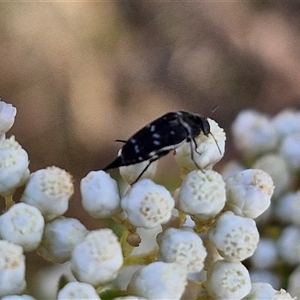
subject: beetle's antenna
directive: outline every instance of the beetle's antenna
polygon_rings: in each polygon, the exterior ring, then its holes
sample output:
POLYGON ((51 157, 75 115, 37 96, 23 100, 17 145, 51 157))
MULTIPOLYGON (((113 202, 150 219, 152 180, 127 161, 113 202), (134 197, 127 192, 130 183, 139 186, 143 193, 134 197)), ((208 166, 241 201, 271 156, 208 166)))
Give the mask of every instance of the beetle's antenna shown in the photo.
POLYGON ((127 141, 126 140, 116 139, 115 142, 117 142, 126 143, 127 141))
POLYGON ((219 107, 219 105, 216 105, 211 111, 210 117, 219 107))
MULTIPOLYGON (((210 131, 210 133, 214 140, 218 148, 220 154, 222 154, 221 150, 218 144, 216 139, 212 133, 210 131)), ((210 117, 219 107, 219 105, 216 105, 211 111, 210 117)))

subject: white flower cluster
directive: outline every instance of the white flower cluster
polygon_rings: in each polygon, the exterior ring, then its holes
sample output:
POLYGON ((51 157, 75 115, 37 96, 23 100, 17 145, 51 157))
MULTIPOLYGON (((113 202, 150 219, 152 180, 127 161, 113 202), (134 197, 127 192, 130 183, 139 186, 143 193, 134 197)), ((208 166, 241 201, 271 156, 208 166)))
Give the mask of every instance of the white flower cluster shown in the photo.
MULTIPOLYGON (((289 283, 287 287, 291 294, 300 297, 299 279, 300 275, 300 188, 299 180, 300 168, 300 110, 286 109, 272 117, 254 110, 242 111, 233 123, 232 129, 235 145, 241 152, 242 162, 232 161, 225 166, 223 174, 227 182, 231 182, 233 186, 227 193, 228 201, 225 207, 237 213, 242 207, 244 216, 255 217, 256 211, 249 212, 249 207, 254 206, 258 209, 268 205, 266 200, 271 192, 264 188, 264 195, 256 199, 256 191, 250 183, 252 179, 248 179, 250 185, 248 192, 250 202, 233 198, 230 193, 239 187, 238 181, 242 180, 240 174, 249 170, 242 171, 246 166, 265 171, 271 176, 275 187, 270 207, 258 220, 258 224, 262 229, 262 234, 256 250, 250 259, 251 267, 251 276, 257 281, 265 280, 269 283, 278 288, 282 285, 281 279, 289 283), (288 279, 288 273, 284 279, 281 273, 288 268, 294 268, 293 272, 288 279)), ((278 295, 283 291, 274 292, 273 288, 267 288, 261 284, 256 285, 246 299, 287 299, 287 295, 282 296, 278 295)), ((266 185, 267 181, 256 179, 260 182, 259 187, 266 185)), ((245 181, 248 175, 244 174, 245 181)))
MULTIPOLYGON (((16 113, 16 108, 0 100, 0 194, 6 199, 6 211, 0 215, 0 297, 11 297, 32 299, 28 295, 18 296, 26 288, 25 273, 25 257, 23 252, 35 251, 46 260, 56 263, 69 262, 73 275, 82 283, 76 282, 67 284, 58 292, 58 299, 101 299, 96 291, 97 287, 111 283, 117 277, 124 260, 121 245, 116 235, 109 229, 100 229, 89 232, 77 219, 62 216, 68 208, 69 201, 74 191, 72 176, 65 171, 54 166, 39 170, 30 174, 29 167, 29 161, 27 153, 16 141, 14 137, 7 138, 6 133, 13 125, 16 113), (26 185, 19 203, 14 204, 12 197, 16 189, 22 185, 26 185)), ((94 218, 107 218, 118 214, 123 209, 128 212, 132 224, 149 228, 154 227, 168 221, 174 206, 174 201, 170 194, 164 187, 156 185, 148 179, 129 191, 123 202, 122 207, 116 181, 103 171, 89 173, 81 182, 81 190, 83 207, 94 218), (139 205, 143 215, 142 219, 134 210, 134 205, 139 205), (142 199, 140 203, 137 199, 140 195, 142 199), (140 218, 140 223, 136 220, 140 218)), ((185 278, 178 287, 182 294, 185 283, 185 278)), ((185 273, 177 267, 179 275, 185 273)), ((160 272, 164 272, 165 268, 159 268, 160 272)), ((174 276, 172 271, 169 276, 174 276)))
MULTIPOLYGON (((88 231, 78 219, 62 216, 68 208, 69 201, 74 191, 72 176, 64 170, 54 166, 30 173, 28 155, 13 137, 6 139, 6 131, 13 125, 16 109, 0 100, 0 193, 6 200, 6 211, 0 215, 0 295, 3 299, 35 299, 26 294, 25 267, 26 252, 35 251, 44 259, 57 264, 65 263, 72 277, 66 284, 62 280, 58 291, 54 291, 57 299, 112 299, 123 300, 189 299, 294 299, 283 290, 276 290, 266 283, 252 283, 249 272, 242 262, 256 253, 256 265, 269 247, 273 247, 272 241, 265 239, 265 244, 259 244, 259 235, 255 219, 269 207, 274 187, 272 178, 258 167, 231 173, 225 181, 212 167, 224 156, 225 134, 215 121, 209 120, 211 133, 207 136, 202 133, 196 138, 197 150, 191 142, 183 143, 176 151, 176 159, 182 171, 183 183, 173 194, 164 187, 151 181, 156 169, 156 164, 150 167, 136 183, 132 184, 144 168, 144 163, 120 168, 121 175, 131 186, 121 195, 116 181, 103 171, 92 171, 80 181, 80 190, 83 207, 90 216, 97 219, 112 218, 118 225, 119 238, 111 229, 105 228, 88 231), (20 185, 25 185, 24 192, 16 205, 12 199, 14 192, 20 185)), ((269 256, 264 265, 271 265, 277 257, 276 252, 269 256)), ((290 175, 288 166, 285 171, 290 175)), ((270 130, 261 135, 266 136, 270 130)), ((288 135, 283 131, 282 136, 288 135)))

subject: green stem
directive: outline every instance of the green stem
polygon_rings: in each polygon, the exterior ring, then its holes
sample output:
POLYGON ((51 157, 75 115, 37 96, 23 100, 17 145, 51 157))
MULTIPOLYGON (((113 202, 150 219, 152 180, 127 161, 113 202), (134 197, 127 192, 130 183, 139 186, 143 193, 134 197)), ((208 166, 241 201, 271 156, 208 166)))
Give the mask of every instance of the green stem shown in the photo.
POLYGON ((122 219, 119 215, 116 215, 112 218, 123 228, 124 228, 122 235, 120 239, 120 243, 122 248, 123 255, 125 260, 132 252, 134 248, 128 244, 127 239, 128 235, 136 232, 136 227, 132 226, 126 219, 122 219))
POLYGON ((125 258, 123 267, 124 267, 135 265, 145 265, 150 263, 156 261, 158 250, 159 249, 155 249, 150 252, 146 254, 141 255, 129 256, 125 258))
POLYGON ((6 206, 5 211, 6 211, 16 203, 13 201, 13 197, 11 194, 10 196, 6 196, 5 199, 6 206))

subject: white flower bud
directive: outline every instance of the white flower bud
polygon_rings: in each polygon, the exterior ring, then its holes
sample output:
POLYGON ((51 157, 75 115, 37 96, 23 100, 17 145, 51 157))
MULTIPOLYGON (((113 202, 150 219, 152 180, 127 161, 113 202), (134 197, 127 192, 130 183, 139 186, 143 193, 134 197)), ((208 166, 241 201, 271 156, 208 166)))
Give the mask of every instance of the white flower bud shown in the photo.
POLYGON ((288 284, 288 291, 293 295, 300 296, 300 284, 299 286, 300 278, 300 265, 298 265, 294 270, 289 277, 288 284))
POLYGON ((241 261, 251 256, 255 250, 257 246, 259 239, 259 234, 256 225, 255 221, 249 218, 242 217, 234 215, 232 212, 225 212, 219 217, 209 231, 209 238, 214 244, 222 256, 226 259, 232 261, 239 260, 241 261))
POLYGON ((166 299, 179 300, 184 291, 187 281, 186 277, 187 273, 185 268, 180 265, 175 263, 154 262, 150 264, 141 268, 133 274, 132 278, 129 284, 127 289, 129 293, 138 296, 143 297, 149 300, 166 299))
POLYGON ((279 152, 293 170, 298 170, 300 167, 300 132, 297 132, 297 133, 289 135, 283 139, 283 140, 279 149, 279 152))
POLYGON ((29 176, 29 171, 28 167, 29 163, 28 156, 27 152, 23 149, 19 143, 15 141, 15 137, 13 135, 8 139, 0 139, 0 195, 7 196, 12 195, 17 187, 21 186, 25 183, 29 176))
POLYGON ((11 294, 16 294, 20 293, 24 290, 26 286, 25 277, 25 257, 23 254, 23 250, 21 246, 14 244, 4 240, 0 240, 0 297, 11 294))
POLYGON ((155 183, 148 179, 141 179, 131 187, 121 201, 121 205, 124 210, 127 214, 128 218, 132 225, 139 227, 149 228, 153 228, 161 224, 166 223, 170 219, 173 207, 174 207, 174 200, 171 195, 169 191, 164 187, 155 183))
POLYGON ((276 243, 272 239, 262 238, 261 238, 254 253, 250 258, 253 267, 257 269, 264 269, 273 267, 278 261, 278 257, 276 243))
POLYGON ((68 208, 68 202, 74 191, 74 187, 72 181, 72 176, 64 170, 54 166, 45 168, 32 173, 22 196, 21 201, 22 201, 30 205, 36 206, 40 210, 47 221, 51 220, 58 216, 62 215, 68 208))
POLYGON ((278 136, 276 131, 272 124, 267 116, 259 113, 253 110, 246 110, 239 113, 232 125, 232 131, 235 144, 237 148, 243 155, 252 157, 271 150, 275 149, 278 143, 278 136))
POLYGON ((125 266, 121 269, 119 274, 115 280, 114 279, 113 286, 116 288, 120 290, 126 290, 127 287, 131 279, 133 274, 138 270, 139 270, 141 266, 137 265, 127 265, 129 266, 125 266))
POLYGON ((228 179, 228 178, 232 177, 239 172, 243 171, 245 169, 243 165, 239 162, 235 160, 230 160, 230 161, 226 163, 222 169, 221 174, 224 180, 228 179))
POLYGON ((46 224, 42 241, 37 250, 38 254, 47 260, 57 263, 62 263, 67 261, 71 259, 71 254, 75 246, 83 241, 88 232, 84 225, 76 219, 72 218, 59 217, 50 222, 46 224))
MULTIPOLYGON (((290 192, 285 194, 275 202, 275 213, 280 222, 286 224, 290 224, 293 218, 294 208, 294 204, 299 202, 297 200, 298 196, 300 199, 300 193, 298 192, 290 192)), ((300 209, 296 208, 295 208, 297 212, 300 209)))
POLYGON ((300 230, 298 227, 294 226, 290 226, 285 228, 281 234, 280 238, 277 241, 279 255, 288 263, 292 265, 298 264, 300 260, 300 230))
POLYGON ((270 283, 273 287, 280 287, 281 283, 281 279, 279 278, 279 274, 277 274, 273 271, 271 271, 267 269, 252 269, 250 273, 251 282, 266 282, 270 283))
POLYGON ((59 291, 57 296, 57 300, 67 300, 65 299, 72 300, 83 299, 87 300, 89 299, 94 300, 101 299, 100 297, 93 286, 89 284, 80 282, 69 282, 59 291))
POLYGON ((300 225, 300 221, 299 217, 300 211, 300 190, 299 190, 295 192, 291 192, 287 193, 276 202, 275 211, 275 212, 277 216, 280 220, 281 222, 289 224, 292 223, 296 225, 300 225))
POLYGON ((157 241, 159 246, 158 259, 165 262, 175 262, 181 265, 186 268, 189 273, 200 272, 203 268, 204 261, 207 254, 204 246, 200 237, 189 228, 182 228, 180 229, 170 228, 165 231, 157 236, 157 241))
MULTIPOLYGON (((133 165, 125 166, 119 168, 120 174, 124 181, 131 185, 134 181, 135 182, 138 177, 149 163, 149 160, 140 163, 134 164, 133 165)), ((140 178, 146 178, 153 179, 155 175, 157 170, 158 160, 150 163, 150 165, 140 178)))
POLYGON ((267 154, 262 156, 252 165, 253 169, 260 169, 270 175, 274 183, 275 188, 274 191, 274 195, 275 197, 281 194, 287 189, 289 184, 290 184, 291 176, 292 175, 287 163, 280 155, 274 154, 267 154))
POLYGON ((36 299, 28 295, 11 295, 3 297, 2 296, 1 300, 36 300, 36 299))
POLYGON ((249 169, 238 173, 232 177, 226 180, 226 187, 227 201, 225 207, 226 210, 231 210, 236 214, 254 219, 260 215, 269 207, 274 188, 274 185, 271 176, 261 170, 253 169, 249 169))
POLYGON ((4 134, 13 126, 15 118, 17 112, 16 108, 11 105, 6 103, 0 98, 0 136, 4 134))
POLYGON ((208 271, 207 276, 207 280, 206 287, 209 294, 215 299, 241 299, 249 293, 251 289, 251 285, 250 276, 247 269, 243 265, 241 262, 230 262, 223 260, 218 260, 213 266, 213 268, 208 271))
POLYGON ((42 238, 44 227, 44 219, 40 211, 36 207, 23 203, 18 203, 13 205, 9 210, 0 217, 0 236, 4 239, 11 242, 19 245, 23 247, 24 251, 31 251, 37 248, 42 238))
POLYGON ((244 298, 242 299, 247 300, 263 299, 266 300, 280 300, 280 299, 284 300, 293 299, 297 300, 297 297, 293 297, 283 289, 278 290, 277 292, 269 283, 259 282, 254 282, 256 283, 252 283, 252 285, 251 292, 244 298))
POLYGON ((84 208, 92 217, 97 218, 106 218, 111 216, 121 211, 120 203, 120 199, 118 187, 116 181, 110 177, 110 175, 103 171, 91 171, 86 177, 81 180, 80 188, 82 197, 82 204, 84 208))
POLYGON ((88 283, 96 287, 102 284, 110 282, 116 278, 123 263, 122 249, 116 235, 109 229, 99 229, 101 230, 96 230, 89 233, 82 242, 76 245, 72 253, 71 260, 71 268, 74 275, 78 280, 88 283))
POLYGON ((177 163, 183 171, 187 170, 189 171, 194 170, 199 168, 204 169, 210 169, 223 157, 225 150, 225 144, 226 136, 224 131, 213 119, 208 119, 210 126, 210 131, 211 133, 207 136, 202 133, 197 137, 195 139, 197 146, 196 151, 193 141, 184 143, 176 149, 175 159, 177 163), (191 143, 193 150, 193 155, 191 155, 191 143))
POLYGON ((222 178, 220 174, 212 170, 197 170, 189 173, 182 184, 179 193, 179 208, 186 213, 193 215, 202 220, 206 220, 216 215, 223 209, 226 199, 225 183, 222 178))
POLYGON ((276 131, 281 138, 282 138, 300 131, 300 112, 289 108, 283 110, 276 115, 271 119, 271 122, 276 131))

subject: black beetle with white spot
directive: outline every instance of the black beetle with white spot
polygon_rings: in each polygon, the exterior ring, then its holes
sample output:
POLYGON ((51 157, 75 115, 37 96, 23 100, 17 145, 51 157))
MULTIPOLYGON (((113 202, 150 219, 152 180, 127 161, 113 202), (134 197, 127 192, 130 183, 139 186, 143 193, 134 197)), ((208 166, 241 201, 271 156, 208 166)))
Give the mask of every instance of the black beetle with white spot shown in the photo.
MULTIPOLYGON (((158 118, 141 129, 126 141, 122 140, 117 140, 125 143, 122 148, 118 157, 103 169, 105 171, 109 169, 132 165, 138 163, 145 161, 149 161, 149 162, 137 178, 135 182, 143 175, 152 162, 166 155, 171 151, 177 149, 184 141, 189 142, 192 150, 193 144, 197 150, 197 144, 195 139, 201 132, 207 136, 211 134, 210 127, 208 120, 203 116, 182 111, 168 113, 158 118)), ((197 167, 200 169, 193 158, 193 151, 191 151, 192 159, 197 167)))

